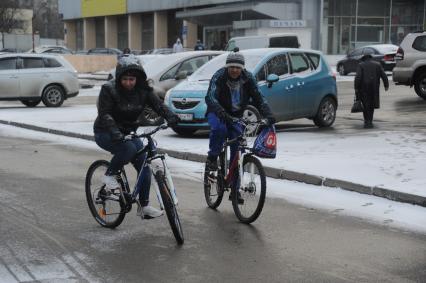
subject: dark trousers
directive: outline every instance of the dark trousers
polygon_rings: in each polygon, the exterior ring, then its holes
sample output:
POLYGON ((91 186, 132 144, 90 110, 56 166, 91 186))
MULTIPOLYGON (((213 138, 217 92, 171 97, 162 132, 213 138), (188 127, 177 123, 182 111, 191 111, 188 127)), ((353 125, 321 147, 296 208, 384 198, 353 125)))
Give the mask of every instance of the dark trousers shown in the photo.
POLYGON ((364 119, 364 123, 367 124, 371 124, 373 120, 374 111, 374 107, 369 107, 371 108, 364 108, 363 115, 364 119))
POLYGON ((134 159, 136 153, 144 147, 140 139, 136 139, 119 142, 112 142, 110 133, 106 132, 99 133, 95 133, 95 141, 98 146, 107 151, 113 154, 107 173, 109 175, 116 175, 123 167, 125 165, 131 162, 138 173, 142 170, 142 176, 143 180, 142 184, 137 184, 140 186, 139 199, 142 206, 148 206, 151 181, 151 173, 149 167, 145 166, 143 169, 141 168, 146 158, 146 154, 141 155, 134 159))

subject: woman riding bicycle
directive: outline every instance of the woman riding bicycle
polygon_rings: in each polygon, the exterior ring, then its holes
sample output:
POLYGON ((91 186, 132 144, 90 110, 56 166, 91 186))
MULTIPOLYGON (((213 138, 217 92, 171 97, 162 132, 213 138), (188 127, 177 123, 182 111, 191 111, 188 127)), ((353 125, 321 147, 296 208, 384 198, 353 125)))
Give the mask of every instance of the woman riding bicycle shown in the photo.
POLYGON ((142 207, 142 211, 146 218, 151 218, 160 216, 163 212, 155 208, 148 205, 151 180, 151 173, 148 167, 141 168, 146 155, 133 159, 137 151, 143 148, 142 142, 138 139, 125 140, 125 136, 137 129, 140 124, 140 119, 144 113, 145 106, 148 105, 168 121, 169 125, 175 125, 178 121, 178 117, 169 110, 153 92, 153 88, 148 85, 146 73, 140 64, 137 58, 133 56, 119 58, 116 68, 116 79, 108 82, 102 86, 97 103, 98 115, 95 121, 94 126, 95 142, 103 149, 113 154, 110 165, 103 178, 106 188, 111 190, 119 188, 116 177, 123 166, 131 162, 138 172, 141 170, 144 177, 139 200, 142 207))
MULTIPOLYGON (((252 74, 244 68, 245 60, 243 55, 237 51, 230 53, 227 58, 225 67, 218 70, 212 77, 206 97, 207 111, 206 115, 210 126, 209 144, 209 148, 206 166, 206 171, 217 171, 217 159, 226 138, 232 139, 241 134, 242 130, 240 124, 233 122, 233 117, 237 118, 241 118, 245 109, 250 101, 259 111, 262 116, 267 118, 269 124, 274 124, 275 120, 269 107, 258 88, 256 80, 252 74)), ((237 149, 237 144, 232 144, 231 149, 230 159, 232 161, 237 149)))

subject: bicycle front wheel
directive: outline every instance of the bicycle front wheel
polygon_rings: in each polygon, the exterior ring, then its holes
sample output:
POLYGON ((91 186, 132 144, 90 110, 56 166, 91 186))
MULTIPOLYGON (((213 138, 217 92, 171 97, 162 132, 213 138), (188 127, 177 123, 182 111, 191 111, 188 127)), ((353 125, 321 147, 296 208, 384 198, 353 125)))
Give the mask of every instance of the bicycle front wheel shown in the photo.
POLYGON ((172 197, 170 191, 169 187, 163 172, 161 170, 156 173, 155 177, 157 182, 160 193, 165 211, 170 225, 175 238, 178 244, 181 245, 184 243, 184 239, 183 232, 179 217, 172 197))
POLYGON ((218 160, 219 164, 217 171, 209 171, 205 170, 204 175, 204 193, 207 205, 212 209, 216 209, 221 203, 223 198, 224 190, 224 184, 223 180, 224 172, 223 173, 224 165, 224 157, 221 153, 218 160))
POLYGON ((247 224, 251 223, 259 217, 264 205, 266 194, 266 178, 264 169, 259 159, 250 155, 244 155, 242 174, 237 191, 237 194, 234 193, 232 197, 232 203, 235 214, 240 221, 247 224))
POLYGON ((101 226, 109 228, 114 228, 121 224, 125 216, 124 204, 121 197, 119 189, 111 190, 107 189, 102 179, 109 165, 109 162, 104 160, 99 160, 92 163, 87 172, 85 183, 86 199, 90 210, 94 218, 101 226))

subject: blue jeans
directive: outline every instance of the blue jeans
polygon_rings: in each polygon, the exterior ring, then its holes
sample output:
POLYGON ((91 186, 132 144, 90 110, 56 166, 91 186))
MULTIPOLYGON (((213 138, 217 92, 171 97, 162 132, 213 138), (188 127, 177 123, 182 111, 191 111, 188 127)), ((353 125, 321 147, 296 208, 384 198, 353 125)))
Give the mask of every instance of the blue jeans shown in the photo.
POLYGON ((140 139, 136 139, 119 142, 112 142, 110 133, 106 132, 102 132, 98 133, 95 133, 95 141, 98 146, 107 151, 113 154, 107 173, 109 175, 115 175, 127 164, 131 161, 138 174, 142 170, 143 184, 142 182, 139 194, 139 199, 142 206, 148 206, 151 181, 151 173, 149 167, 145 166, 143 170, 142 166, 146 158, 146 154, 140 155, 135 159, 136 152, 143 148, 143 144, 140 139))
MULTIPOLYGON (((218 118, 216 114, 210 111, 207 115, 208 122, 210 126, 209 143, 209 148, 208 157, 217 157, 220 153, 226 138, 232 139, 236 137, 242 133, 243 129, 241 124, 236 123, 228 124, 218 118)), ((238 148, 237 143, 230 145, 230 161, 232 162, 238 148)))

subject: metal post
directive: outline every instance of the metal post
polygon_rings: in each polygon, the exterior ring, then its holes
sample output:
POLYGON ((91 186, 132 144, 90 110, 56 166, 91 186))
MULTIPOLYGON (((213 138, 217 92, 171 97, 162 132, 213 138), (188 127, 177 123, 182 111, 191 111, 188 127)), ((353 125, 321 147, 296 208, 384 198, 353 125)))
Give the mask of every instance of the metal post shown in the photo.
POLYGON ((355 36, 354 45, 354 49, 356 48, 357 40, 357 33, 358 21, 357 23, 358 15, 358 0, 356 0, 356 7, 355 22, 355 36))
POLYGON ((391 43, 392 43, 391 40, 391 34, 392 18, 392 10, 393 0, 390 0, 390 10, 389 14, 390 12, 389 17, 389 38, 388 42, 391 43))

